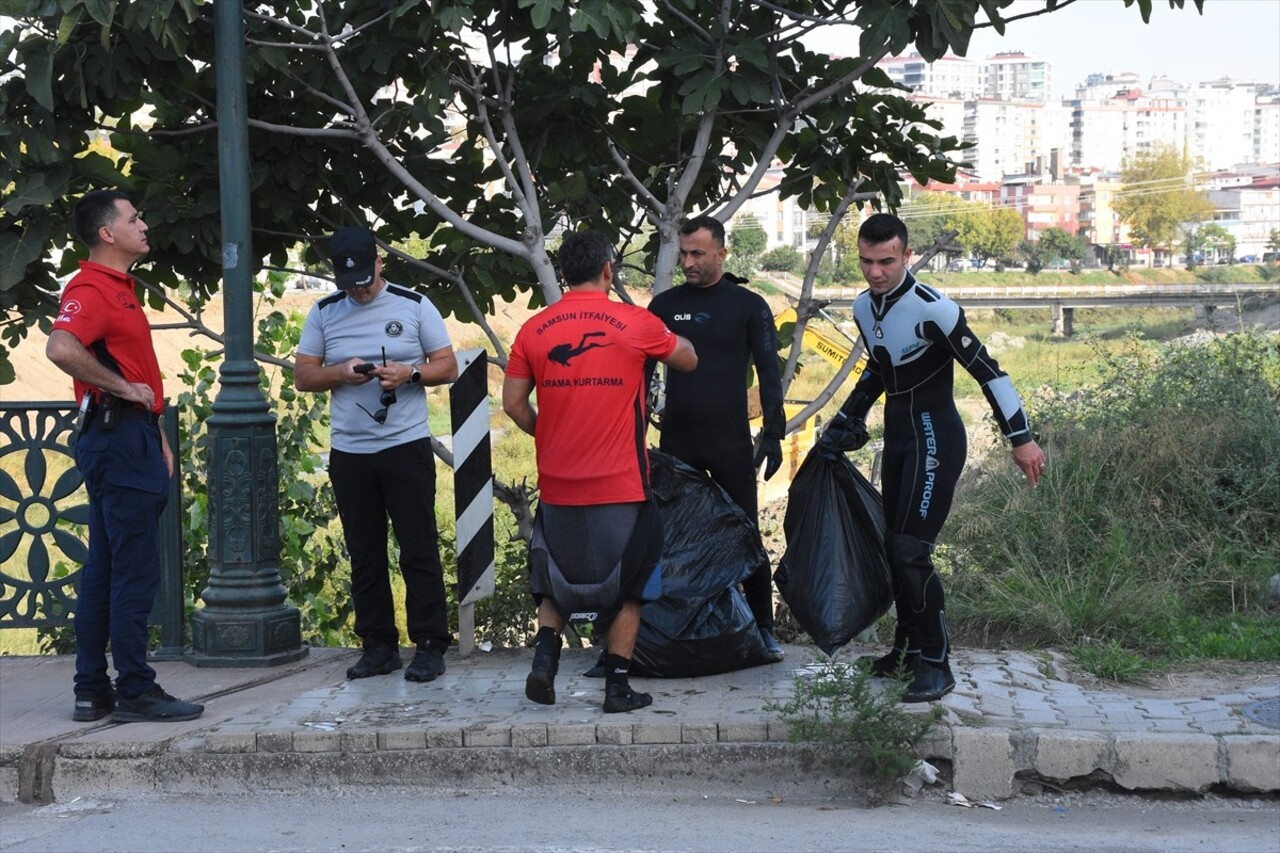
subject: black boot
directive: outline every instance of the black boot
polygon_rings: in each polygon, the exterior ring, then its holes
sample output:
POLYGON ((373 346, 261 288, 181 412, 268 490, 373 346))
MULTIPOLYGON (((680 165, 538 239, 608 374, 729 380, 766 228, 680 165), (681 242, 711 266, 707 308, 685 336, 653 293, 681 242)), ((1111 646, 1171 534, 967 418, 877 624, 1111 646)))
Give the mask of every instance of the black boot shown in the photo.
POLYGON ((902 697, 903 703, 912 703, 937 701, 955 688, 956 682, 947 661, 935 662, 919 659, 915 673, 915 676, 905 690, 902 697))
POLYGON ((561 635, 550 627, 542 627, 538 632, 535 641, 531 671, 526 680, 526 697, 533 702, 546 705, 554 705, 556 701, 554 681, 557 673, 561 650, 561 635))
POLYGON ((919 648, 919 655, 903 697, 903 702, 920 702, 935 701, 953 690, 956 682, 949 666, 949 639, 945 617, 945 600, 942 584, 931 559, 932 544, 904 534, 890 534, 886 540, 895 579, 903 593, 904 602, 910 611, 909 622, 911 633, 907 648, 919 648))
POLYGON ((900 647, 896 646, 887 653, 879 657, 865 656, 859 658, 858 663, 867 668, 872 676, 880 678, 902 678, 907 681, 912 678, 920 658, 919 651, 908 652, 900 647))
POLYGON ((652 695, 631 690, 628 676, 630 659, 609 653, 606 657, 606 695, 603 705, 604 713, 614 713, 627 712, 645 707, 652 703, 652 695))

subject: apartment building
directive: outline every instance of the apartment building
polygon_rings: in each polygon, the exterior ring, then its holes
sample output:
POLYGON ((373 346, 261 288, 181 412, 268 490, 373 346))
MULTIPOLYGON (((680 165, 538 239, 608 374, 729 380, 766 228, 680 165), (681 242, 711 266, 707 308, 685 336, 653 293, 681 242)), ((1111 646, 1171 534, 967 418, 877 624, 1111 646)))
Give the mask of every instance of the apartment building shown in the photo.
POLYGON ((1036 242, 1042 232, 1051 228, 1059 228, 1076 235, 1079 228, 1081 187, 1077 184, 1046 183, 1042 176, 1027 175, 1023 176, 1007 176, 1000 187, 999 206, 1016 210, 1021 214, 1025 225, 1025 239, 1036 242))
POLYGON ((1106 97, 1096 97, 1099 88, 1077 92, 1087 96, 1063 101, 1070 112, 1070 137, 1068 166, 1077 169, 1119 170, 1126 160, 1171 144, 1177 146, 1187 137, 1187 112, 1185 104, 1174 98, 1153 96, 1138 89, 1119 90, 1106 97))
POLYGON ((1200 83, 1191 90, 1189 105, 1192 117, 1188 141, 1193 159, 1210 170, 1228 169, 1235 165, 1253 161, 1255 150, 1253 135, 1258 88, 1257 84, 1224 79, 1200 83))
POLYGON ((1239 258, 1252 256, 1260 258, 1267 249, 1272 229, 1280 229, 1280 177, 1260 178, 1246 186, 1209 191, 1208 195, 1215 208, 1214 223, 1221 226, 1236 239, 1235 256, 1239 258))

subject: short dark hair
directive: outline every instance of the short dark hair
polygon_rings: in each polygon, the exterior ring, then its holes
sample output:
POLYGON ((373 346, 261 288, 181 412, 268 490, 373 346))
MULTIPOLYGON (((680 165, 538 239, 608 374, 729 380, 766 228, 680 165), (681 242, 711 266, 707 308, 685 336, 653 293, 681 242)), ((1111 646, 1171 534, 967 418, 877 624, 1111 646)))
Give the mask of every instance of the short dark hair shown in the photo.
POLYGON ((600 231, 588 230, 577 232, 569 232, 564 235, 558 254, 558 260, 562 276, 570 287, 594 280, 600 276, 606 264, 613 259, 614 250, 608 239, 600 231))
POLYGON ((73 212, 72 222, 75 235, 85 246, 91 249, 100 243, 99 228, 114 222, 117 214, 115 203, 120 200, 130 201, 128 194, 118 190, 95 190, 87 193, 76 203, 73 212))
POLYGON ((894 215, 886 213, 876 213, 869 217, 861 226, 858 233, 858 239, 873 245, 885 243, 897 238, 901 241, 903 248, 907 248, 909 244, 909 234, 907 226, 901 219, 894 215))
POLYGON ((685 222, 681 227, 679 233, 688 236, 699 230, 705 229, 709 231, 718 247, 723 248, 725 244, 725 232, 724 225, 718 220, 711 216, 701 215, 685 222))

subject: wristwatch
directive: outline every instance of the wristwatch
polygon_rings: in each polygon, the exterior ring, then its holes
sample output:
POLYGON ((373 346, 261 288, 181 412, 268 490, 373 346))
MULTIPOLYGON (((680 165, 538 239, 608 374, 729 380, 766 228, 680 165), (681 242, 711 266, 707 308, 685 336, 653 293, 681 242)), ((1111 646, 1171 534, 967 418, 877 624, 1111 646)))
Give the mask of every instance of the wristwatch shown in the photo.
POLYGON ((421 381, 421 374, 419 368, 415 365, 412 370, 411 376, 409 380, 410 384, 418 385, 421 381))

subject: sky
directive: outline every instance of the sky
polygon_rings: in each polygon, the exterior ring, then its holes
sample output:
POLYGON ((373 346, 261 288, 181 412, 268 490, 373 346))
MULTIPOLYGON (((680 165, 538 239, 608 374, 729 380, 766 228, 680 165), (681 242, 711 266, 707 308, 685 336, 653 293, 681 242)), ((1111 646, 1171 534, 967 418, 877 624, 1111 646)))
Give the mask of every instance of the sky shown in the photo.
MULTIPOLYGON (((1280 0, 1206 0, 1203 14, 1197 13, 1191 0, 1181 9, 1171 9, 1166 0, 1153 0, 1150 23, 1144 24, 1136 4, 1127 8, 1121 0, 1077 0, 1072 5, 1038 17, 1012 22, 1002 38, 992 30, 978 30, 971 42, 968 58, 982 58, 998 51, 1019 50, 1053 62, 1053 95, 1066 96, 1092 72, 1133 71, 1144 81, 1159 74, 1188 84, 1225 76, 1280 85, 1280 0)), ((1043 8, 1043 2, 1021 0, 1012 7, 1043 8)))
MULTIPOLYGON (((1079 0, 1048 14, 1009 23, 1003 38, 989 28, 975 31, 966 58, 983 59, 993 53, 1018 50, 1052 62, 1052 96, 1070 96, 1091 72, 1133 71, 1145 83, 1153 76, 1164 75, 1188 84, 1225 77, 1280 85, 1280 0, 1206 0, 1203 16, 1197 12, 1191 0, 1182 9, 1170 8, 1167 0, 1152 0, 1151 21, 1144 25, 1137 4, 1126 7, 1123 0, 1079 0)), ((1044 0, 1019 0, 1004 13, 1008 16, 1044 8, 1044 0)), ((848 31, 834 35, 834 43, 815 40, 814 46, 847 53, 848 31)))

